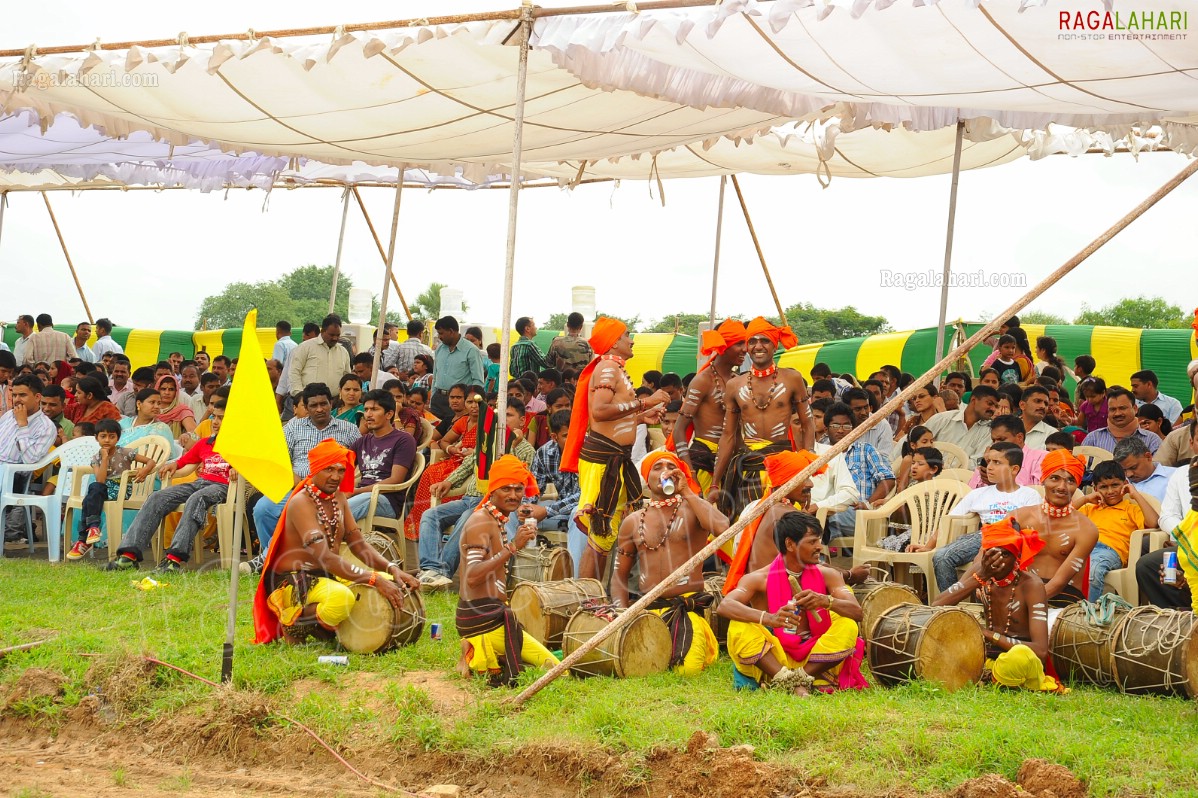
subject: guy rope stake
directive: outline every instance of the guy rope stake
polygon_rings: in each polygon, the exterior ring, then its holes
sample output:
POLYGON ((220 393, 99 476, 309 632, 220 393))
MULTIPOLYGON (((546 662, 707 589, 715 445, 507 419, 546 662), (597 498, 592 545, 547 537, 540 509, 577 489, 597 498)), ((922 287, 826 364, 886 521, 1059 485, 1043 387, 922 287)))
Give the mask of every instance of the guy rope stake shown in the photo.
POLYGON ((911 398, 957 357, 966 353, 999 328, 1004 320, 1015 315, 1068 274, 1127 226, 1198 171, 1197 158, 1069 260, 1041 281, 1003 312, 996 315, 977 332, 962 343, 851 431, 840 441, 753 508, 651 589, 623 613, 509 702, 518 707, 565 672, 608 638, 630 623, 651 603, 686 575, 774 505, 782 501, 808 478, 837 455, 846 450, 876 424, 881 422, 911 398))

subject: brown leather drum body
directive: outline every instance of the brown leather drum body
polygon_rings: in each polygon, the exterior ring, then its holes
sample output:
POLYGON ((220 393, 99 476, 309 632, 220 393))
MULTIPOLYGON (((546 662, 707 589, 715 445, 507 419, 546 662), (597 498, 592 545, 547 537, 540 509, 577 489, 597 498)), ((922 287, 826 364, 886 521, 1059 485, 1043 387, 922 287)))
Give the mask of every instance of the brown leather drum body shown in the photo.
POLYGON ((852 587, 854 594, 862 608, 863 616, 860 626, 862 637, 868 640, 873 625, 880 616, 892 607, 902 604, 920 604, 918 594, 908 586, 893 582, 881 582, 868 580, 864 583, 852 587))
POLYGON ((1113 635, 1129 612, 1124 608, 1116 608, 1112 621, 1109 625, 1092 624, 1085 613, 1085 605, 1079 602, 1062 609, 1050 631, 1049 644, 1051 662, 1059 677, 1067 681, 1086 683, 1098 686, 1111 686, 1115 683, 1112 650, 1113 635))
MULTIPOLYGON (((575 676, 595 676, 638 677, 666 671, 669 665, 671 642, 669 629, 661 618, 651 613, 639 611, 634 619, 590 652, 570 669, 575 676)), ((584 609, 577 612, 571 617, 563 634, 562 651, 564 656, 569 656, 598 632, 613 621, 584 609)), ((617 617, 628 610, 611 608, 605 611, 617 617)))
POLYGON ((867 653, 871 673, 884 685, 891 686, 919 679, 937 682, 950 691, 980 681, 985 663, 984 639, 977 622, 968 612, 951 607, 928 607, 916 604, 899 604, 882 613, 875 621, 868 640, 867 653))
POLYGON ((711 604, 704 612, 705 619, 715 634, 718 642, 722 648, 726 646, 728 623, 728 619, 718 615, 717 610, 722 599, 725 580, 724 575, 710 576, 705 579, 705 590, 714 597, 711 604))
POLYGON ((574 571, 572 558, 567 549, 560 547, 549 548, 540 547, 531 549, 520 549, 508 562, 507 590, 509 597, 519 585, 526 583, 556 582, 569 579, 574 571))
POLYGON ((549 649, 560 649, 562 645, 562 635, 571 616, 576 612, 583 601, 605 597, 604 589, 598 579, 575 579, 547 582, 528 582, 518 585, 510 594, 510 607, 526 633, 531 635, 549 649))
POLYGON ((425 609, 420 594, 415 591, 404 591, 405 597, 401 608, 395 609, 373 586, 353 585, 350 589, 356 594, 357 601, 349 617, 337 627, 337 638, 342 647, 348 651, 361 654, 382 653, 404 645, 409 645, 419 640, 423 632, 425 621, 425 609))
POLYGON ((1114 632, 1111 648, 1114 682, 1124 693, 1173 695, 1198 699, 1198 637, 1194 633, 1194 616, 1193 612, 1142 606, 1131 611, 1114 632))

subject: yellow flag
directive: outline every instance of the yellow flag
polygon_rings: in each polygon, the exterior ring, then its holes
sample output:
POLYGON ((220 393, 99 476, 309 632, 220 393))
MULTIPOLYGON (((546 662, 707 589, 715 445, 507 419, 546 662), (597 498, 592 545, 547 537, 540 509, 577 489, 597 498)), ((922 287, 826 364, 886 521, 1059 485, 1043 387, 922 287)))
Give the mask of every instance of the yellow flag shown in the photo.
POLYGON ((293 487, 293 473, 274 394, 256 332, 257 309, 251 309, 245 319, 237 368, 232 383, 224 418, 214 448, 237 472, 273 501, 281 501, 293 487))

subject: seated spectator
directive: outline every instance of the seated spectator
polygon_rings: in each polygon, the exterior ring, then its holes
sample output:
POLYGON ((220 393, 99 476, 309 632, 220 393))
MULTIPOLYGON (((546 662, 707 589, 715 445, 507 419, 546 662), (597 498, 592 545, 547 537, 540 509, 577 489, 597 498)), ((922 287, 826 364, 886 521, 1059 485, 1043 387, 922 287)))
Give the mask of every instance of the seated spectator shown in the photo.
POLYGON ((833 395, 829 397, 838 401, 842 399, 844 392, 853 387, 850 383, 834 375, 826 363, 820 362, 814 365, 810 371, 813 382, 826 379, 831 383, 833 395))
POLYGON ((947 410, 932 417, 925 426, 931 430, 936 441, 955 444, 963 449, 971 459, 980 458, 991 444, 990 429, 990 421, 994 416, 998 401, 997 392, 991 388, 979 385, 972 390, 969 402, 965 407, 955 410, 947 410))
POLYGON ((195 440, 194 431, 198 425, 189 404, 180 401, 178 386, 173 375, 168 374, 160 378, 156 385, 160 397, 158 421, 168 426, 173 440, 177 440, 185 447, 189 447, 195 440))
POLYGON ((558 387, 549 392, 545 397, 545 401, 549 417, 558 412, 571 410, 573 402, 573 395, 564 388, 558 387))
POLYGON ((1106 461, 1096 464, 1093 474, 1094 492, 1088 496, 1080 495, 1073 500, 1073 506, 1092 521, 1098 530, 1098 541, 1090 554, 1088 600, 1096 603, 1105 590, 1105 579, 1108 572, 1127 566, 1131 534, 1137 530, 1157 527, 1158 514, 1126 478, 1124 470, 1116 461, 1106 461))
POLYGON ((958 410, 961 402, 960 395, 954 391, 946 388, 939 391, 937 395, 945 407, 945 412, 958 410))
MULTIPOLYGON (((127 357, 122 354, 112 356, 112 366, 111 377, 105 380, 110 389, 108 398, 114 405, 118 405, 123 397, 136 393, 138 389, 130 382, 131 367, 127 357)), ((153 384, 153 376, 146 383, 147 387, 153 384)))
POLYGON ((652 369, 644 372, 642 378, 641 388, 646 388, 652 393, 660 388, 660 381, 663 375, 659 370, 652 369))
MULTIPOLYGON (((373 363, 373 355, 364 352, 353 356, 351 370, 358 379, 363 393, 370 390, 370 380, 372 375, 373 363)), ((380 372, 385 371, 380 364, 380 372)))
POLYGON ((1162 442, 1172 430, 1170 422, 1160 407, 1154 404, 1144 404, 1137 407, 1136 414, 1140 427, 1160 438, 1162 442))
POLYGON ((1095 446, 1112 452, 1116 444, 1123 439, 1136 436, 1142 439, 1150 451, 1154 452, 1161 446, 1161 438, 1141 428, 1136 415, 1134 394, 1124 388, 1115 385, 1106 391, 1107 410, 1107 426, 1090 432, 1082 442, 1082 446, 1095 446))
MULTIPOLYGON (((134 477, 134 481, 143 482, 154 470, 154 461, 118 444, 121 431, 119 423, 110 419, 103 419, 96 424, 96 439, 101 448, 93 457, 90 465, 95 481, 89 485, 83 499, 79 523, 75 536, 75 542, 66 555, 68 561, 76 561, 83 558, 102 537, 100 524, 104 503, 119 498, 120 481, 124 472, 132 469, 135 463, 142 465, 134 477)), ((129 484, 126 494, 126 499, 133 488, 129 484)))
POLYGON ((481 350, 483 347, 482 331, 480 327, 476 326, 468 326, 462 336, 481 350))
POLYGON ((76 399, 75 404, 67 408, 66 414, 68 419, 76 424, 85 421, 94 423, 106 418, 118 421, 123 417, 120 412, 108 399, 108 387, 94 377, 87 377, 77 383, 76 390, 76 399))
MULTIPOLYGON (((853 537, 855 530, 855 514, 857 509, 877 508, 884 503, 895 483, 895 477, 888 460, 863 438, 859 439, 844 452, 844 458, 856 487, 859 499, 856 505, 829 516, 827 520, 827 538, 842 537, 853 537)), ((835 403, 826 410, 824 420, 830 444, 834 446, 847 436, 857 424, 853 410, 844 403, 835 403)), ((862 389, 853 389, 846 392, 846 396, 869 404, 862 389)), ((889 426, 883 423, 876 428, 889 432, 889 426)), ((889 440, 889 433, 884 436, 889 440)))
POLYGON ((159 420, 161 404, 161 396, 155 388, 147 388, 138 392, 135 398, 135 412, 133 416, 122 417, 119 423, 122 431, 119 445, 130 446, 146 436, 159 436, 166 440, 170 446, 170 456, 177 457, 184 451, 174 436, 170 427, 159 420))
POLYGON ((914 453, 919 449, 934 446, 934 439, 930 431, 926 426, 916 425, 908 431, 903 441, 901 451, 901 458, 896 476, 896 493, 900 493, 907 488, 913 478, 910 471, 914 462, 914 453))
POLYGON ((1172 425, 1178 422, 1182 414, 1182 405, 1178 400, 1162 393, 1158 390, 1159 380, 1155 372, 1146 369, 1133 373, 1130 378, 1131 390, 1135 397, 1137 407, 1152 405, 1158 408, 1164 417, 1172 425))
POLYGON ((454 406, 456 394, 464 398, 469 390, 469 398, 463 400, 467 410, 441 438, 435 434, 429 448, 430 452, 439 450, 445 453, 445 459, 429 464, 425 469, 419 481, 412 506, 405 520, 405 533, 409 539, 418 539, 421 517, 430 507, 433 496, 432 487, 459 468, 476 447, 477 425, 483 398, 477 391, 466 386, 456 385, 450 390, 450 405, 454 406))
POLYGON ((139 367, 125 384, 131 389, 114 399, 110 399, 124 417, 132 417, 136 411, 136 395, 147 388, 155 388, 156 382, 153 369, 149 367, 139 367))
MULTIPOLYGON (((442 420, 429 410, 429 392, 421 387, 408 391, 405 403, 407 407, 417 411, 421 418, 430 422, 436 430, 443 424, 442 420)), ((456 401, 460 404, 465 403, 460 395, 456 401)), ((454 401, 451 390, 451 407, 454 401)))
POLYGON ((200 396, 198 400, 191 403, 193 413, 198 423, 203 421, 207 417, 208 409, 211 405, 212 397, 221 386, 221 381, 218 376, 209 372, 204 372, 200 378, 200 396))
POLYGON ((396 428, 404 431, 413 436, 416 441, 418 446, 423 441, 424 433, 423 419, 418 412, 408 406, 398 406, 395 424, 396 428))
POLYGON ((66 405, 66 393, 59 385, 45 385, 42 391, 40 405, 43 413, 54 423, 58 430, 54 446, 60 446, 66 441, 71 440, 74 436, 74 424, 64 416, 66 405))
MULTIPOLYGON (((1022 462, 1016 474, 1016 484, 1026 486, 1033 486, 1041 483, 1041 463, 1048 452, 1028 447, 1025 443, 1024 422, 1012 415, 995 416, 991 423, 991 433, 992 443, 1009 442, 1019 446, 1023 454, 1022 462)), ((982 464, 975 472, 969 483, 970 488, 976 488, 989 483, 983 482, 982 473, 987 468, 982 464)))
POLYGON ((1038 450, 1043 450, 1045 438, 1058 430, 1044 421, 1046 417, 1052 408, 1051 396, 1048 390, 1038 385, 1033 385, 1024 389, 1016 406, 1019 410, 1025 430, 1025 441, 1028 448, 1038 450))
MULTIPOLYGON (((933 446, 925 446, 914 449, 911 454, 911 463, 908 473, 908 479, 906 487, 937 478, 943 470, 943 453, 933 446)), ((911 551, 911 531, 906 507, 902 507, 892 518, 908 527, 904 530, 894 533, 890 531, 880 542, 881 548, 896 552, 911 551)))
POLYGON ((1107 387, 1102 378, 1090 377, 1079 389, 1085 399, 1080 403, 1079 414, 1082 425, 1088 433, 1107 427, 1108 412, 1107 387))
MULTIPOLYGON (((877 396, 862 388, 854 388, 845 392, 843 404, 848 405, 854 416, 853 427, 862 425, 870 415, 880 407, 877 396)), ((893 432, 883 418, 871 426, 866 433, 858 442, 868 444, 883 458, 889 461, 893 443, 893 432)), ((825 413, 825 428, 828 421, 825 413)))
POLYGON ((339 385, 339 392, 333 403, 333 417, 351 424, 361 431, 364 412, 362 401, 362 382, 355 374, 347 373, 340 378, 339 385))
POLYGON ((1071 434, 1061 431, 1048 436, 1045 440, 1045 448, 1046 452, 1050 452, 1063 449, 1072 454, 1076 441, 1071 434))
MULTIPOLYGON (((33 464, 47 456, 52 448, 57 435, 57 427, 41 410, 42 383, 32 375, 19 375, 1 392, 8 395, 8 411, 0 417, 0 464, 33 464)), ((5 522, 5 541, 21 540, 26 535, 24 507, 11 507, 5 522)), ((13 490, 19 494, 29 489, 30 473, 14 474, 13 490)))
POLYGON ((407 403, 408 390, 403 381, 399 379, 391 378, 384 381, 381 388, 391 394, 396 405, 397 411, 405 407, 407 403))
POLYGON ((681 377, 675 373, 672 372, 663 374, 659 384, 661 389, 667 393, 671 401, 676 401, 681 402, 683 397, 683 386, 681 377))
POLYGON ((539 373, 537 379, 537 396, 548 403, 547 396, 554 390, 560 387, 562 380, 561 374, 557 369, 551 368, 546 368, 539 373))
POLYGON ((414 357, 412 363, 411 378, 408 384, 409 389, 419 387, 427 390, 431 390, 433 383, 433 357, 422 353, 414 357))
MULTIPOLYGON (((395 403, 390 394, 382 390, 366 392, 363 404, 363 422, 366 432, 350 447, 355 453, 360 475, 357 486, 348 498, 348 506, 356 521, 366 517, 369 508, 372 486, 378 484, 397 485, 407 480, 416 455, 416 441, 412 434, 394 427, 395 403)), ((377 516, 394 519, 399 517, 407 495, 399 492, 381 493, 375 511, 377 516)))
POLYGON ((1191 428, 1194 422, 1190 421, 1182 424, 1166 436, 1160 447, 1153 455, 1155 461, 1165 466, 1176 467, 1188 466, 1193 456, 1190 451, 1191 428))

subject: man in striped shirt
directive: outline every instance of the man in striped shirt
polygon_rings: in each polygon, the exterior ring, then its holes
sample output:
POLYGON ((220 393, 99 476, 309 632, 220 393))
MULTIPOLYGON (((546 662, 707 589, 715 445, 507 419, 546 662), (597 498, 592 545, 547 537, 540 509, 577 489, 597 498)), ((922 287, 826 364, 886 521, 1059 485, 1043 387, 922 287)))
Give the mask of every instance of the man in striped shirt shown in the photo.
MULTIPOLYGON (((0 417, 0 464, 17 464, 26 465, 36 463, 49 453, 57 436, 57 427, 40 409, 43 383, 33 375, 26 374, 15 377, 11 386, 4 389, 10 410, 0 417)), ((24 508, 12 508, 9 513, 5 536, 6 541, 20 540, 24 536, 24 508)), ((13 491, 22 492, 28 488, 30 476, 27 472, 15 475, 13 491)))

